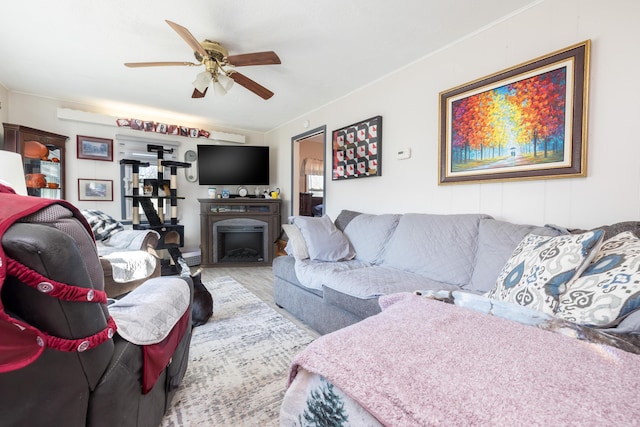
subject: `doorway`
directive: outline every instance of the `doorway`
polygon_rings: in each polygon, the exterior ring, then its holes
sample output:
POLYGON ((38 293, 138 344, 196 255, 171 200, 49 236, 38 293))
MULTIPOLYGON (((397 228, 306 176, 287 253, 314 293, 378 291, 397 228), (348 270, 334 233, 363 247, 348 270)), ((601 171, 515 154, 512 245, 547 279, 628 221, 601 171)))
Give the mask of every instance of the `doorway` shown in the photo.
POLYGON ((326 126, 322 126, 292 137, 292 153, 291 184, 292 192, 291 215, 320 216, 326 212, 326 126))

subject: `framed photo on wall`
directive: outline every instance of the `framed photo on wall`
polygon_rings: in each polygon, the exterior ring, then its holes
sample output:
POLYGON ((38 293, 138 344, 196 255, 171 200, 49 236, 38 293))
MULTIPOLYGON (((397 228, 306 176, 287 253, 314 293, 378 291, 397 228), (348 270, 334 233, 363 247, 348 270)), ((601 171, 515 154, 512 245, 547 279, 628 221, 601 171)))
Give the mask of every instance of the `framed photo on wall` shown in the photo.
POLYGON ((583 42, 528 62, 440 93, 439 184, 501 180, 540 179, 586 176, 586 129, 589 75, 590 40, 583 42))
POLYGON ((83 179, 78 179, 78 200, 83 201, 113 201, 113 180, 83 179))
POLYGON ((382 132, 382 116, 376 116, 333 131, 332 136, 332 170, 332 180, 341 180, 377 176, 381 176, 381 154, 382 132))
POLYGON ((85 159, 107 161, 113 161, 113 140, 109 139, 86 136, 78 135, 77 138, 77 158, 81 159, 85 159))

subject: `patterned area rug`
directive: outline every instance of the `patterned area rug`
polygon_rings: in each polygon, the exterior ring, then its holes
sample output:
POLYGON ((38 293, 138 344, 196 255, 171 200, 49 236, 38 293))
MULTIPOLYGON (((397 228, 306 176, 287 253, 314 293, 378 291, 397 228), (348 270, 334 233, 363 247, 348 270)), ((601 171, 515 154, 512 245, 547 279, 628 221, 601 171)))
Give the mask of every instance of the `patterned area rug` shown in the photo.
POLYGON ((184 379, 165 416, 162 426, 278 426, 280 406, 284 395, 289 365, 294 355, 311 342, 313 338, 300 329, 230 277, 223 277, 205 284, 214 297, 214 314, 207 324, 195 328, 191 343, 189 364, 184 379))

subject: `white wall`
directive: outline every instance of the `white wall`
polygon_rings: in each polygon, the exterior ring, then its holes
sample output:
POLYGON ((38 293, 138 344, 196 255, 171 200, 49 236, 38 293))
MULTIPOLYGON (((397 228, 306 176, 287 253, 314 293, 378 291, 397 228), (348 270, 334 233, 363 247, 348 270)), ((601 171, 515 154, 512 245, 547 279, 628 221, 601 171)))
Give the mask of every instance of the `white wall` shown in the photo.
MULTIPOLYGON (((309 119, 312 128, 327 124, 329 151, 332 130, 379 114, 383 116, 382 176, 345 181, 327 181, 327 213, 333 218, 344 208, 372 213, 399 212, 460 213, 481 212, 490 214, 499 219, 536 224, 552 223, 569 227, 591 227, 624 220, 637 220, 640 212, 640 137, 635 125, 640 117, 638 74, 640 59, 637 54, 637 42, 640 38, 640 3, 633 0, 618 0, 606 3, 596 0, 547 0, 461 41, 358 91, 267 133, 266 139, 269 144, 279 147, 277 183, 287 197, 290 193, 290 137, 304 132, 303 121, 309 119), (580 178, 438 186, 438 96, 440 92, 586 40, 592 39, 589 115, 588 120, 588 177, 580 178), (395 153, 405 147, 412 148, 412 157, 407 160, 396 160, 395 153)), ((326 168, 330 178, 331 164, 326 168)))
MULTIPOLYGON (((119 219, 121 218, 120 187, 120 160, 115 152, 113 162, 77 159, 76 140, 77 135, 81 135, 113 139, 115 144, 116 134, 123 134, 146 138, 154 138, 160 142, 169 140, 179 142, 178 153, 178 161, 184 161, 184 153, 188 150, 195 150, 199 143, 215 142, 200 138, 189 138, 148 133, 122 128, 75 121, 58 119, 58 107, 116 117, 133 117, 145 120, 163 121, 167 118, 155 117, 140 117, 134 113, 106 111, 97 106, 80 105, 52 99, 10 92, 9 97, 11 108, 6 121, 69 136, 66 146, 66 183, 65 198, 80 209, 88 208, 101 210, 119 219), (77 178, 102 179, 110 179, 114 181, 114 202, 94 202, 78 201, 77 178)), ((179 169, 177 174, 178 182, 178 195, 186 198, 178 201, 179 223, 185 225, 185 249, 194 249, 200 246, 200 223, 198 198, 207 198, 207 186, 187 182, 183 170, 179 169)), ((180 121, 176 124, 218 131, 246 135, 246 144, 257 145, 264 145, 264 134, 255 132, 235 129, 214 128, 204 123, 191 123, 180 121)), ((276 170, 275 163, 270 169, 276 170)), ((0 101, 3 93, 0 89, 0 101)), ((234 192, 237 188, 228 188, 234 192)))
MULTIPOLYGON (((0 84, 0 123, 5 123, 8 119, 8 104, 9 92, 5 87, 0 84)), ((4 130, 0 127, 0 148, 2 148, 4 139, 3 138, 4 130)))

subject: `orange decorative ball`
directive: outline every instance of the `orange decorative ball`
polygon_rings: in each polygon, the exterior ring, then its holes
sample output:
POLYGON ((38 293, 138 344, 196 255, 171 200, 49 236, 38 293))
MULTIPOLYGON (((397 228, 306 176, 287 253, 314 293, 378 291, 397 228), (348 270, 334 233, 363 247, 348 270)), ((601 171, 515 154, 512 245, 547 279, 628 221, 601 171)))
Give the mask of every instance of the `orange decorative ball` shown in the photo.
POLYGON ((40 142, 32 140, 33 141, 26 141, 24 144, 24 156, 28 158, 41 159, 48 158, 49 152, 48 148, 40 142))

